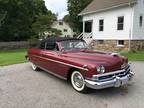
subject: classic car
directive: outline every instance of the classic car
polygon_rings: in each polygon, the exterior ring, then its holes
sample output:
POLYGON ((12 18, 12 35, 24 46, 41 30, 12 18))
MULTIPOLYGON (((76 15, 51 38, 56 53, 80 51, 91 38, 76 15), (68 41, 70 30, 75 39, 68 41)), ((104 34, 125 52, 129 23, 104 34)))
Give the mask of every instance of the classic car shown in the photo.
POLYGON ((102 89, 110 87, 119 87, 128 84, 131 80, 133 78, 134 74, 130 68, 130 66, 127 58, 115 53, 104 52, 93 50, 90 49, 84 40, 80 39, 72 38, 66 38, 50 37, 39 42, 37 46, 29 49, 28 52, 28 59, 30 62, 33 70, 38 71, 36 70, 41 69, 50 73, 58 77, 71 82, 72 86, 76 91, 81 92, 86 92, 88 88, 97 89, 102 89))

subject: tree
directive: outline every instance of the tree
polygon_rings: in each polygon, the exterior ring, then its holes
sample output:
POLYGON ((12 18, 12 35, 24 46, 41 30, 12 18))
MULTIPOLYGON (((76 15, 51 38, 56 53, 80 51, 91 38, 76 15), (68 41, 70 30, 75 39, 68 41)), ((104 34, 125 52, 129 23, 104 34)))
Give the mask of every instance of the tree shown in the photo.
POLYGON ((69 15, 65 15, 63 19, 63 21, 68 22, 72 21, 70 19, 70 15, 68 14, 69 15))
POLYGON ((26 40, 32 36, 32 35, 36 34, 35 31, 33 31, 32 27, 33 23, 38 22, 36 21, 44 18, 48 15, 51 15, 52 13, 48 11, 43 0, 0 0, 0 16, 4 16, 0 18, 0 41, 13 41, 26 40))
POLYGON ((40 37, 38 38, 44 38, 45 34, 45 32, 51 32, 52 31, 51 26, 52 23, 57 20, 56 16, 54 13, 53 15, 51 11, 48 11, 47 14, 43 15, 42 15, 39 17, 38 18, 36 22, 34 24, 33 22, 32 28, 36 35, 40 37))
POLYGON ((69 14, 67 15, 65 15, 63 19, 63 21, 67 22, 71 27, 74 27, 74 22, 73 24, 72 19, 69 14))
POLYGON ((77 30, 75 26, 75 24, 69 14, 67 15, 65 15, 63 19, 63 21, 64 21, 69 24, 71 28, 73 28, 74 31, 78 31, 77 30))
POLYGON ((7 12, 3 12, 3 14, 1 11, 0 16, 0 28, 2 24, 4 19, 5 19, 5 18, 7 14, 7 12))
POLYGON ((77 31, 82 31, 82 23, 80 22, 81 18, 82 17, 78 16, 79 13, 85 8, 87 8, 85 7, 89 5, 88 4, 93 0, 68 0, 68 10, 70 15, 71 16, 67 18, 73 23, 73 28, 77 28, 79 30, 77 31))

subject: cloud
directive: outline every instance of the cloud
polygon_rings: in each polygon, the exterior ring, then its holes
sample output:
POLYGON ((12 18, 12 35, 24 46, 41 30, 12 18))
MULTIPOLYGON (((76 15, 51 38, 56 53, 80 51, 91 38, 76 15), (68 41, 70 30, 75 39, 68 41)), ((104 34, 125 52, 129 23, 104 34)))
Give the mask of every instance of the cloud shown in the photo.
POLYGON ((55 13, 58 13, 59 16, 58 17, 59 19, 63 18, 67 13, 68 15, 67 8, 67 0, 45 0, 45 3, 48 9, 49 10, 50 10, 55 13))
POLYGON ((59 19, 63 19, 64 16, 68 14, 67 10, 66 12, 63 12, 59 14, 59 19))

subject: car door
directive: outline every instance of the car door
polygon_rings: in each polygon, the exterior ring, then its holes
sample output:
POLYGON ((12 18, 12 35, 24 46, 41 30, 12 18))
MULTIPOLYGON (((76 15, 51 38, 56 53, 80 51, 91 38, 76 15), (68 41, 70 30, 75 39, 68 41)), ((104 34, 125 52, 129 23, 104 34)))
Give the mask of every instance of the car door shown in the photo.
POLYGON ((56 74, 58 74, 59 68, 57 67, 59 67, 58 63, 59 65, 58 60, 58 56, 59 58, 58 51, 56 49, 56 45, 54 44, 52 44, 48 42, 46 42, 45 45, 45 49, 43 50, 41 50, 40 54, 41 52, 41 58, 43 59, 41 65, 42 63, 42 67, 48 71, 52 72, 56 74))
POLYGON ((50 70, 48 71, 52 72, 62 78, 65 79, 67 75, 68 69, 69 71, 69 66, 67 65, 65 65, 65 61, 64 58, 66 57, 61 56, 62 52, 58 50, 60 49, 59 48, 57 44, 56 44, 55 48, 50 50, 51 49, 47 48, 45 49, 47 50, 43 51, 43 56, 48 59, 45 61, 45 69, 50 70))
POLYGON ((44 67, 43 66, 42 62, 43 64, 43 59, 41 57, 41 53, 45 48, 45 42, 41 42, 35 47, 30 49, 28 52, 29 57, 31 62, 32 62, 36 65, 40 67, 44 67))

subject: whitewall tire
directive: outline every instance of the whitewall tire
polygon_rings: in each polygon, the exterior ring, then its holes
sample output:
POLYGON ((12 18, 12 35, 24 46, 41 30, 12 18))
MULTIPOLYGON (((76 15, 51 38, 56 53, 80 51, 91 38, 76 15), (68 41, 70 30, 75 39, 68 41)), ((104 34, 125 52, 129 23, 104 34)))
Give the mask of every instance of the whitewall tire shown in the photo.
POLYGON ((35 64, 31 62, 31 66, 34 71, 40 70, 39 69, 35 64))
POLYGON ((71 83, 73 87, 76 91, 85 93, 87 90, 87 89, 83 75, 78 71, 74 71, 71 75, 71 83))

